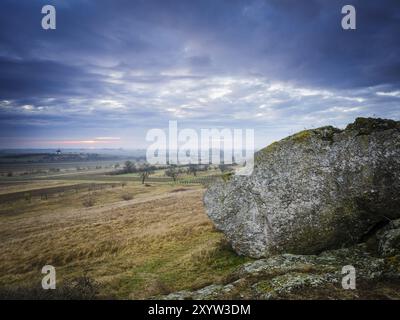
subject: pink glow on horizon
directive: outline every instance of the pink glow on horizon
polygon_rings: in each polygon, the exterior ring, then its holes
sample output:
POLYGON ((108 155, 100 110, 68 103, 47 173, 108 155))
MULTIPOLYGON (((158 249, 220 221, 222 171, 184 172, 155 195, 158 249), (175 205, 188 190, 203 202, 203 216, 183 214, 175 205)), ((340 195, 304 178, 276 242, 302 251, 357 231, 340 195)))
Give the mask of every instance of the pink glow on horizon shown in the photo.
POLYGON ((113 147, 120 147, 118 142, 121 140, 119 137, 99 137, 101 138, 87 139, 58 139, 56 140, 28 138, 26 139, 7 139, 11 147, 19 147, 30 148, 35 147, 44 148, 49 147, 53 148, 68 147, 78 147, 76 148, 85 147, 104 147, 102 146, 110 147, 110 144, 114 144, 113 147))

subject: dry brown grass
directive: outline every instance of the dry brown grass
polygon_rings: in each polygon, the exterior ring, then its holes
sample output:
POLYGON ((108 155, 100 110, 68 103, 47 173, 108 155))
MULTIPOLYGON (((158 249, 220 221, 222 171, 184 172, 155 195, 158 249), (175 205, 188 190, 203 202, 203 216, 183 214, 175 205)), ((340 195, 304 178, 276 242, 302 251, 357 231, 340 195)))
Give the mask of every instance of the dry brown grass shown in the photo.
POLYGON ((62 282, 86 273, 102 285, 100 295, 140 299, 177 290, 197 288, 221 280, 239 264, 243 263, 245 259, 237 256, 222 242, 223 236, 215 231, 204 212, 202 201, 203 190, 194 188, 180 192, 170 193, 175 187, 167 185, 154 185, 147 187, 137 184, 128 184, 128 186, 93 192, 97 204, 90 208, 83 208, 81 201, 87 194, 69 194, 45 201, 33 200, 29 203, 21 202, 0 210, 0 286, 31 286, 40 285, 42 266, 48 264, 56 266, 58 281, 62 282), (121 201, 121 195, 127 192, 134 194, 134 200, 121 201))
POLYGON ((33 190, 37 189, 41 189, 49 187, 60 186, 67 186, 75 184, 77 182, 65 181, 38 181, 32 180, 34 181, 14 182, 6 182, 2 181, 0 184, 0 194, 5 194, 15 192, 33 190))

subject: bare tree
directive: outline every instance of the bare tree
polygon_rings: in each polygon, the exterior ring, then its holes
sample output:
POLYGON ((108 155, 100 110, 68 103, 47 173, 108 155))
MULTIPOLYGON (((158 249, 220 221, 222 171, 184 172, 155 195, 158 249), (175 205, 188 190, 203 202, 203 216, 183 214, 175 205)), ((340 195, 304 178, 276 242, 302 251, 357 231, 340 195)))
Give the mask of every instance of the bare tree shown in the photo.
POLYGON ((136 169, 135 165, 131 160, 130 162, 129 160, 125 162, 124 167, 124 172, 128 173, 132 173, 136 171, 136 169))
POLYGON ((190 164, 187 170, 188 174, 194 174, 192 175, 197 176, 198 167, 196 165, 192 164, 190 164))
POLYGON ((152 174, 154 173, 154 172, 153 168, 146 164, 141 168, 140 169, 139 176, 141 180, 142 184, 144 184, 146 179, 152 174))
POLYGON ((180 173, 180 172, 175 166, 171 166, 169 169, 165 170, 165 175, 172 178, 175 183, 177 179, 177 178, 180 173))

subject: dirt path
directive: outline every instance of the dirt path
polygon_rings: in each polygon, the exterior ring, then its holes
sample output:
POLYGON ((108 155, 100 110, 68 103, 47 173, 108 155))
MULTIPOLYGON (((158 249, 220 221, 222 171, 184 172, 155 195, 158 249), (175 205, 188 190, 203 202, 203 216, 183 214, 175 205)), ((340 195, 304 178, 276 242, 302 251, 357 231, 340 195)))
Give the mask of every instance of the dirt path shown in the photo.
MULTIPOLYGON (((101 205, 86 209, 88 214, 98 214, 107 211, 129 207, 133 205, 148 202, 152 202, 168 198, 173 197, 179 198, 189 194, 201 193, 204 191, 201 189, 187 189, 189 190, 184 190, 177 192, 169 192, 159 195, 154 195, 146 196, 136 199, 125 201, 124 200, 112 203, 101 205)), ((80 212, 85 209, 79 209, 80 212)))

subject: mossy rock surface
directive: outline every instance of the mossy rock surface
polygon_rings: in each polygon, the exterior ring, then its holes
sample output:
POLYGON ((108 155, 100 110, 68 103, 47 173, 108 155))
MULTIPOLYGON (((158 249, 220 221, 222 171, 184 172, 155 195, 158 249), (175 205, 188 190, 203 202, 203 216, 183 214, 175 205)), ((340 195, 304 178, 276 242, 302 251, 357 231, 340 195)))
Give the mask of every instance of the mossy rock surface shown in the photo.
POLYGON ((359 118, 343 130, 329 126, 300 132, 270 145, 256 153, 254 170, 250 176, 234 176, 224 182, 213 184, 205 194, 204 201, 207 213, 218 229, 223 231, 237 253, 255 258, 260 258, 281 253, 306 254, 317 254, 325 250, 347 247, 366 240, 374 234, 376 227, 400 217, 400 123, 392 120, 365 118, 359 118))
POLYGON ((363 243, 349 248, 326 251, 318 255, 304 255, 280 254, 246 263, 233 272, 224 284, 214 284, 195 291, 182 291, 156 298, 169 299, 294 299, 400 299, 400 261, 399 256, 385 258, 374 255, 363 243), (353 266, 355 271, 355 290, 343 289, 342 281, 345 274, 343 270, 343 266, 353 266))

